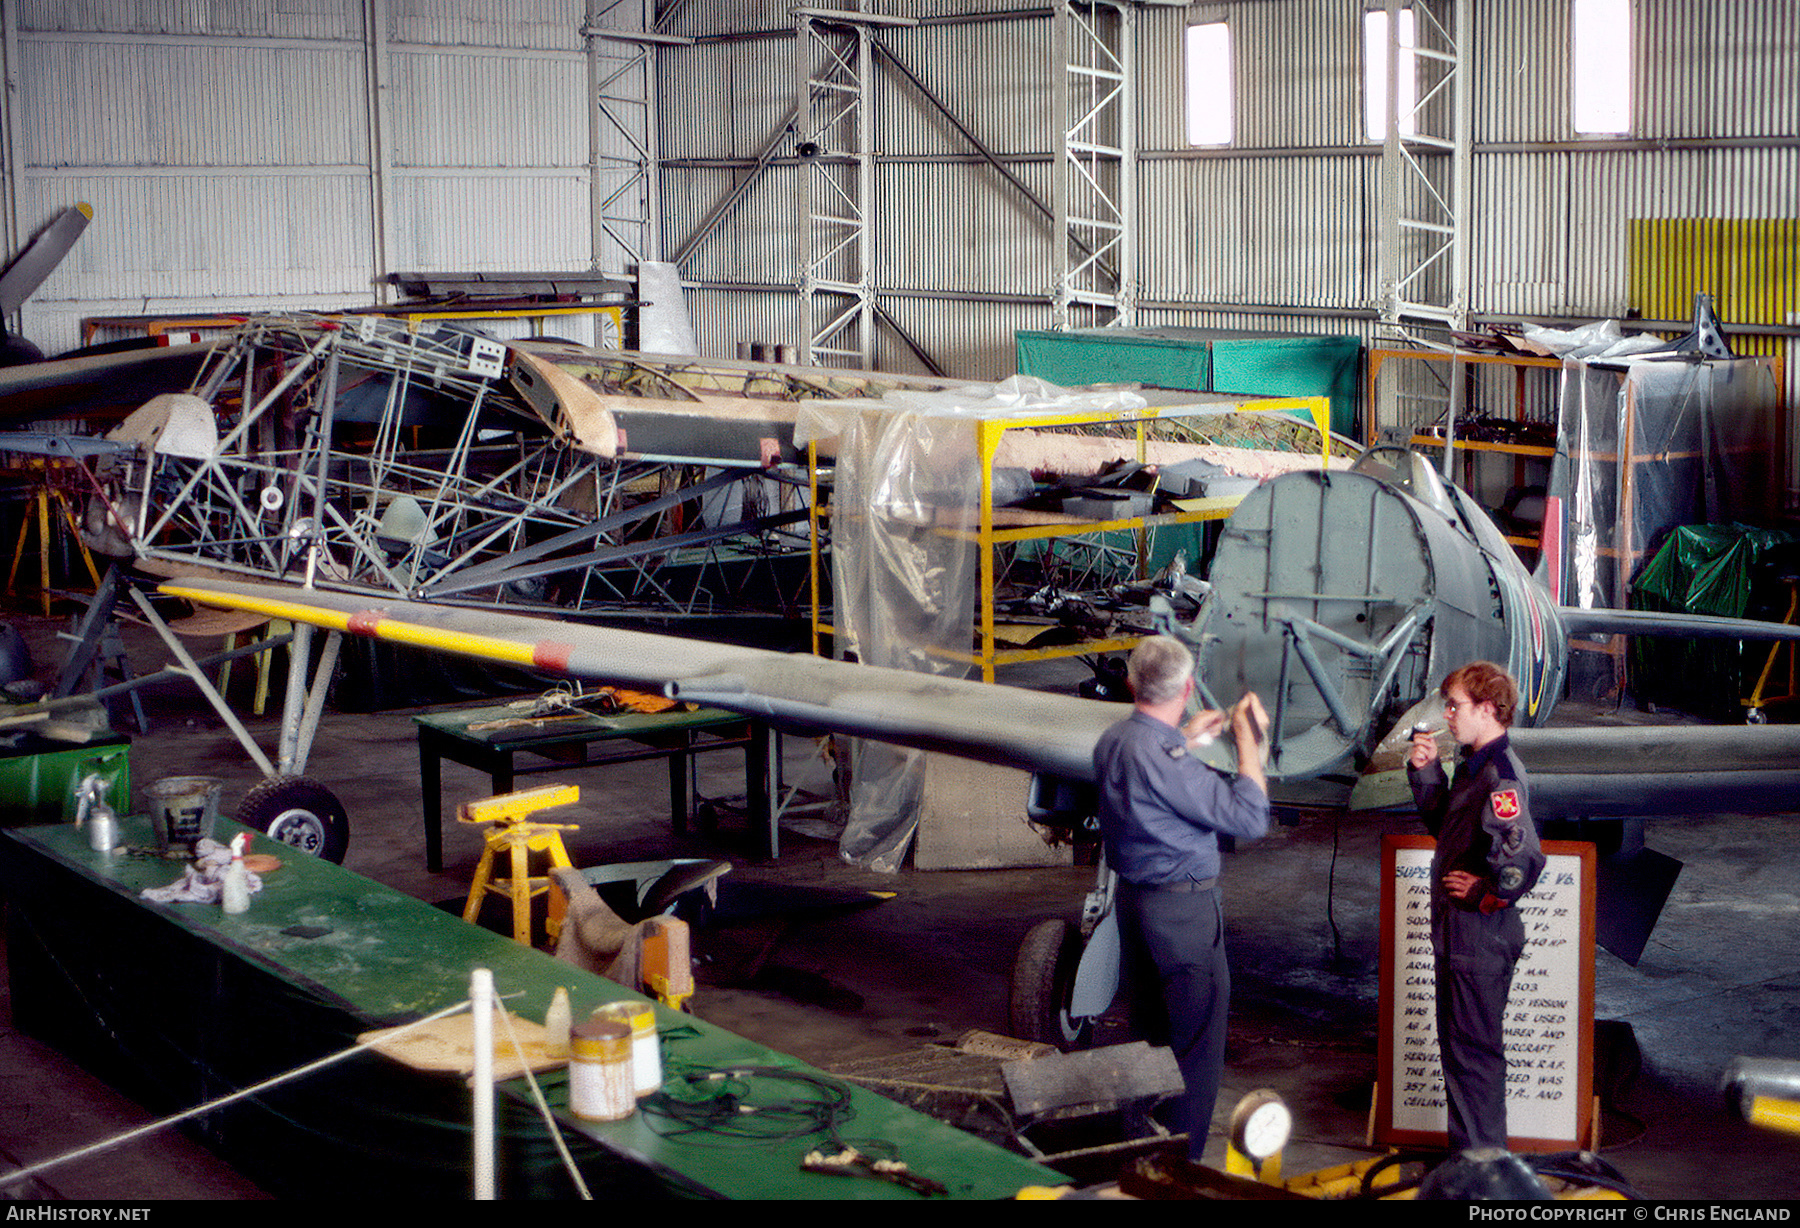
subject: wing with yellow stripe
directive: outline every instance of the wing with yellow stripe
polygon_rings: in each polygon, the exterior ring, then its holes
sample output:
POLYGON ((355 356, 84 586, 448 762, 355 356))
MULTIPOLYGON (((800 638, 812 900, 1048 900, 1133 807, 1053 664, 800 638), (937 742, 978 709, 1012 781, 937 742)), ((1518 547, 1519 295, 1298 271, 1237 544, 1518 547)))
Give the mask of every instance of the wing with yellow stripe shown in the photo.
POLYGON ((161 591, 205 606, 241 610, 404 645, 538 669, 576 678, 657 690, 681 699, 771 720, 786 727, 838 732, 1081 780, 1091 779, 1093 746, 1104 729, 1123 714, 1116 704, 744 647, 579 623, 280 585, 212 579, 185 579, 162 584, 161 591))

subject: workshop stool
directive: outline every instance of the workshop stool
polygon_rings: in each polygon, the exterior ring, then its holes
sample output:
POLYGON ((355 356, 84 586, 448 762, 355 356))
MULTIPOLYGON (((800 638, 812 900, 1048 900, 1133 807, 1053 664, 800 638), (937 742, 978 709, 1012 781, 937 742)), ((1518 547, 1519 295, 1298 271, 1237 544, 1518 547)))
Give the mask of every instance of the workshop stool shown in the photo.
POLYGON ((566 898, 548 875, 534 877, 529 874, 530 853, 547 853, 551 868, 572 867, 560 832, 578 830, 578 826, 531 822, 529 816, 545 809, 571 804, 579 799, 578 785, 551 785, 514 792, 464 804, 459 809, 458 822, 495 824, 485 835, 485 847, 477 867, 463 915, 465 921, 475 923, 487 892, 508 896, 512 904, 514 941, 531 946, 531 898, 547 894, 546 932, 552 943, 558 938, 566 908, 566 898), (511 877, 494 878, 494 860, 502 852, 510 857, 511 877))

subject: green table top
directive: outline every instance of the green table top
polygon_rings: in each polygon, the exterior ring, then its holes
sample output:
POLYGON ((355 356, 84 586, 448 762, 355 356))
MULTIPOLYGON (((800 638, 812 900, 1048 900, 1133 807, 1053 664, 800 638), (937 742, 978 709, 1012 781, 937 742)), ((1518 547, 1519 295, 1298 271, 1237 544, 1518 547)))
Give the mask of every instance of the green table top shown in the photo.
MULTIPOLYGON (((342 868, 272 843, 258 833, 249 851, 277 853, 285 864, 266 876, 247 913, 228 917, 215 905, 141 903, 145 909, 378 1027, 436 1011, 467 998, 470 970, 486 966, 511 1011, 541 1020, 558 985, 568 987, 577 1020, 600 1003, 638 995, 342 868), (283 932, 299 925, 325 930, 314 938, 283 932)), ((821 1140, 735 1141, 666 1137, 641 1112, 620 1123, 587 1123, 568 1115, 565 1077, 560 1071, 539 1080, 563 1123, 691 1193, 736 1198, 919 1198, 896 1185, 865 1178, 838 1178, 802 1172, 798 1161, 821 1140)), ((1060 1175, 860 1088, 850 1087, 852 1116, 841 1128, 845 1137, 888 1139, 915 1171, 947 1185, 953 1198, 1005 1198, 1024 1186, 1062 1184, 1060 1175)), ((15 856, 15 845, 128 897, 179 879, 180 863, 150 857, 95 853, 72 824, 0 829, 0 854, 15 856)), ((816 1074, 812 1067, 693 1017, 657 1007, 666 1070, 766 1066, 816 1074)), ((120 824, 127 847, 154 847, 147 820, 129 819, 120 824)), ((501 1086, 508 1095, 529 1094, 522 1079, 501 1086)), ((227 840, 240 828, 221 820, 218 834, 227 840)))

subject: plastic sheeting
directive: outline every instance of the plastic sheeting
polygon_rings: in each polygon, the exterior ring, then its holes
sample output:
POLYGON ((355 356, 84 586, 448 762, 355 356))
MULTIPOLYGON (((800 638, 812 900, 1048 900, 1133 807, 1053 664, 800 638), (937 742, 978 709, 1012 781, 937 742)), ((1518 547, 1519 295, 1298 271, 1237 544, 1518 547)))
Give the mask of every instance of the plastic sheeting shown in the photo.
POLYGON ((1621 608, 1632 569, 1674 525, 1768 520, 1775 510, 1779 388, 1771 363, 1765 359, 1713 360, 1642 358, 1602 363, 1570 358, 1564 365, 1558 445, 1548 493, 1564 498, 1565 532, 1563 603, 1583 608, 1621 608))
MULTIPOLYGON (((840 652, 854 649, 862 663, 956 678, 967 674, 979 565, 975 535, 980 519, 981 464, 975 427, 982 420, 1087 412, 1101 414, 1145 407, 1146 400, 1127 391, 1072 392, 1032 377, 1016 376, 996 385, 939 393, 893 391, 881 399, 806 403, 794 427, 797 447, 815 439, 838 439, 832 515, 834 625, 840 652)), ((889 873, 899 870, 917 824, 925 763, 922 753, 857 740, 852 746, 850 812, 840 844, 840 857, 860 867, 889 873)))

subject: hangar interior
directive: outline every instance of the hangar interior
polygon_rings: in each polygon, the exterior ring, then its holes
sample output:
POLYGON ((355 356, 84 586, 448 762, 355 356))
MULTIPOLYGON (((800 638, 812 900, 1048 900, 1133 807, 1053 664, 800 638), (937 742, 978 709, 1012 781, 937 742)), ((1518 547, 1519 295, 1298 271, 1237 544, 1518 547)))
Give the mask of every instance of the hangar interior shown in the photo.
MULTIPOLYGON (((61 245, 4 304, 6 332, 52 358, 0 371, 9 433, 0 541, 13 545, 7 600, 30 682, 75 692, 182 661, 144 595, 181 565, 294 584, 313 576, 477 610, 628 618, 651 631, 1027 687, 1068 701, 1119 687, 1106 662, 1147 630, 1141 602, 1028 604, 1030 594, 1162 587, 1177 602, 1245 522, 1223 518, 1295 468, 1336 472, 1364 445, 1411 446, 1472 496, 1518 574, 1554 575, 1561 605, 1793 621, 1794 341, 1800 309, 1800 5, 1739 0, 1122 0, 976 5, 870 0, 820 7, 741 0, 270 0, 247 4, 0 0, 0 235, 9 259, 61 245), (81 449, 157 392, 235 396, 203 453, 81 449), (1047 484, 1068 435, 1126 438, 1123 470, 1160 469, 1235 447, 1270 466, 1178 498, 1113 466, 1047 484), (850 420, 881 400, 994 424, 973 452, 852 450, 850 420), (863 542, 861 512, 906 500, 970 518, 863 542), (159 567, 102 603, 110 498, 119 557, 159 567), (1001 472, 1024 474, 1028 511, 1002 519, 1001 472), (740 408, 699 424, 669 406, 735 397, 740 408), (1684 349, 1678 362, 1632 368, 1631 344, 1684 349), (530 467, 534 493, 502 508, 492 494, 530 467), (703 554, 682 572, 644 541, 703 554)), ((1022 781, 947 761, 898 768, 872 743, 834 775, 815 708, 752 722, 747 750, 582 767, 566 846, 577 868, 685 857, 731 864, 693 937, 697 1018, 1048 1166, 1031 1183, 1108 1189, 1160 1141, 1125 1091, 1147 1066, 1079 1076, 1103 1112, 1029 1112, 996 1058, 953 1048, 969 1032, 1019 1036, 1017 955, 1050 918, 1073 927, 1095 878, 1090 841, 1047 843, 1022 781)), ((1800 1179, 1792 1138, 1742 1121, 1719 1088, 1733 1058, 1793 1058, 1796 869, 1782 857, 1793 761, 1767 743, 1756 779, 1638 806, 1621 778, 1611 806, 1548 832, 1656 863, 1648 915, 1607 936, 1579 985, 1582 1144, 1647 1197, 1786 1198, 1800 1179)), ((420 758, 434 718, 548 688, 551 680, 310 634, 277 657, 243 658, 219 708, 173 676, 107 704, 130 749, 121 816, 161 777, 220 779, 225 817, 294 760, 350 815, 346 869, 455 915, 485 850, 481 834, 451 822, 422 854, 420 816, 485 795, 481 771, 420 758), (323 718, 300 710, 310 667, 339 664, 323 718), (243 742, 283 748, 260 769, 243 742)), ((1268 837, 1226 857, 1223 888, 1236 986, 1225 1080, 1207 1157, 1222 1170, 1236 1098, 1273 1087, 1294 1115, 1288 1173, 1368 1161, 1388 1048, 1384 837, 1420 830, 1404 814, 1347 812, 1298 793, 1268 837)), ((156 989, 66 972, 69 950, 113 947, 103 931, 55 920, 14 852, 9 891, 2 1163, 18 1169, 235 1085, 232 1070, 150 1078, 147 1066, 201 1064, 199 1040, 265 1017, 182 964, 156 989), (118 991, 147 1041, 96 1064, 93 1047, 130 1031, 99 1006, 100 981, 118 991)), ((1629 647, 1616 632, 1571 627, 1545 777, 1583 777, 1583 728, 1627 758, 1679 760, 1684 731, 1735 726, 1783 737, 1797 692, 1791 649, 1629 647)), ((0 1192, 67 1199, 361 1195, 373 1177, 269 1160, 285 1136, 218 1116, 0 1192)), ((726 1189, 801 1196, 600 1163, 596 1195, 726 1189)), ((1373 740, 1331 750, 1330 773, 1393 766, 1373 740)), ((462 1160, 405 1168, 420 1190, 461 1191, 462 1160)), ((1379 547, 1320 517, 1319 557, 1379 547)), ((989 1197, 1014 1171, 990 1157, 954 1189, 989 1197)), ((1432 668, 1380 673, 1371 712, 1432 668)), ((1082 1040, 1130 1043, 1130 1022, 1109 1010, 1082 1040)), ((67 790, 31 782, 4 825, 67 790)), ((1320 681, 1320 721, 1349 726, 1320 681)))

